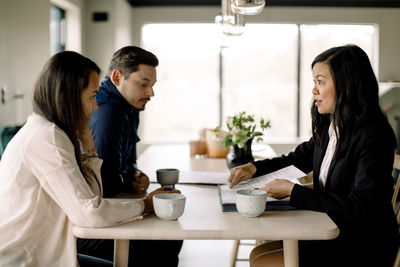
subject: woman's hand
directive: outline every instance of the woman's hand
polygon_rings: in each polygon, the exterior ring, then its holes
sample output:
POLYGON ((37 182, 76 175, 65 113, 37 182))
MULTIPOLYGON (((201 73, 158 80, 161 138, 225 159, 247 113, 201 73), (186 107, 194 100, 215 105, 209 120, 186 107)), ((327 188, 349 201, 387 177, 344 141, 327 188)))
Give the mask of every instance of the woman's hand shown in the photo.
POLYGON ((182 193, 178 190, 170 190, 170 187, 168 186, 164 186, 162 187, 157 189, 149 193, 145 199, 144 198, 144 202, 145 206, 143 211, 142 214, 150 213, 154 212, 153 201, 153 196, 157 194, 166 193, 176 193, 180 194, 182 193))
POLYGON ((268 196, 277 199, 282 199, 287 197, 291 195, 292 190, 294 186, 294 183, 284 179, 275 179, 261 188, 260 189, 264 191, 266 191, 268 196))
POLYGON ((256 171, 256 167, 251 163, 247 163, 247 164, 242 165, 231 169, 230 174, 228 181, 230 183, 229 188, 231 188, 237 184, 242 181, 248 180, 254 175, 256 171))

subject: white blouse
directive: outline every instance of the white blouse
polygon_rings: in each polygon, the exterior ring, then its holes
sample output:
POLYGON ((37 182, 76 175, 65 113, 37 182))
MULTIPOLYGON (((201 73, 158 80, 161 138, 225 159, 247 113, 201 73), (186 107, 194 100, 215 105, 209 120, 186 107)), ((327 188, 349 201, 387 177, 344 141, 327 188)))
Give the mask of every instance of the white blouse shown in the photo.
POLYGON ((26 123, 9 143, 0 162, 0 266, 77 266, 76 241, 72 231, 73 224, 85 227, 101 227, 113 225, 137 219, 144 209, 144 204, 142 200, 135 200, 105 199, 101 198, 101 190, 100 167, 102 162, 99 158, 90 159, 88 164, 97 175, 98 182, 94 181, 87 183, 79 170, 74 154, 74 148, 68 136, 54 124, 37 114, 32 114, 28 119, 26 123))
POLYGON ((337 143, 337 137, 334 130, 333 122, 331 122, 328 132, 329 136, 329 142, 327 148, 320 170, 319 181, 321 188, 324 188, 325 186, 326 181, 329 169, 336 149, 337 143))

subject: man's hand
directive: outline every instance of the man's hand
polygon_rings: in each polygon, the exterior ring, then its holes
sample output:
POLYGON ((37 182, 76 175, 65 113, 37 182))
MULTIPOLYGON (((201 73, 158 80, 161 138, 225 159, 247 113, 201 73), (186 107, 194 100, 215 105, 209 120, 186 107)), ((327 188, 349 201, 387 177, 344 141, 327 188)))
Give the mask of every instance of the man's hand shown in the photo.
POLYGON ((146 192, 146 191, 148 188, 150 183, 149 179, 147 175, 141 172, 135 172, 133 176, 135 176, 132 178, 134 178, 132 182, 133 190, 134 192, 139 194, 142 193, 146 192))
POLYGON ((256 167, 251 163, 247 163, 247 164, 242 165, 231 169, 230 174, 228 181, 230 184, 229 188, 231 188, 237 184, 242 181, 248 180, 253 176, 256 171, 256 167))
POLYGON ((168 193, 176 193, 180 194, 182 193, 178 190, 171 190, 171 187, 169 186, 164 186, 162 187, 157 189, 148 194, 146 198, 144 200, 145 207, 142 214, 150 213, 154 212, 153 201, 153 196, 157 194, 168 193))

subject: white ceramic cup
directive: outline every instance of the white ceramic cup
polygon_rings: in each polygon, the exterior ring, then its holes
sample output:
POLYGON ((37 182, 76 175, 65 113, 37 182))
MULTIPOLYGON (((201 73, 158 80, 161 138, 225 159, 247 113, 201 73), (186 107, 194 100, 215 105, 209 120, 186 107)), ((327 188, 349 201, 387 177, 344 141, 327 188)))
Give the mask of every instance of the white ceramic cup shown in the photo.
POLYGON ((264 212, 266 207, 267 195, 265 191, 252 189, 244 189, 242 190, 238 190, 235 195, 236 195, 236 206, 239 214, 246 217, 257 217, 264 212))
POLYGON ((164 220, 176 220, 183 214, 185 207, 186 197, 181 194, 172 193, 167 194, 158 194, 153 196, 153 205, 155 213, 158 217, 164 220))
POLYGON ((175 186, 174 185, 178 183, 179 179, 179 170, 177 169, 171 168, 168 168, 164 169, 160 169, 156 170, 156 172, 157 182, 162 186, 171 185, 175 186))

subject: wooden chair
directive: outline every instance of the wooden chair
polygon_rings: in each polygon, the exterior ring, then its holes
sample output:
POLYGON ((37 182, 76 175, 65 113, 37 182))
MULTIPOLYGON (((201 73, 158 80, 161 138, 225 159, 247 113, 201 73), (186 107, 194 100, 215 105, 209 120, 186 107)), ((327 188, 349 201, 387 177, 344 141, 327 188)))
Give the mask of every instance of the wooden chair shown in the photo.
MULTIPOLYGON (((392 202, 393 208, 395 212, 397 220, 400 227, 400 204, 397 200, 398 195, 400 186, 400 173, 397 178, 397 180, 395 184, 393 197, 392 198, 392 202)), ((394 170, 400 171, 400 155, 396 154, 395 153, 395 157, 393 166, 394 170)), ((397 254, 396 259, 394 263, 393 267, 399 267, 400 265, 400 249, 399 247, 397 254)))
POLYGON ((241 261, 239 262, 245 261, 249 261, 249 258, 238 258, 238 256, 239 248, 242 246, 250 246, 254 247, 257 245, 257 241, 253 240, 234 240, 233 248, 231 256, 231 260, 230 265, 231 267, 235 267, 236 266, 236 262, 241 261))
MULTIPOLYGON (((392 203, 395 213, 396 213, 398 222, 400 222, 399 202, 397 201, 400 185, 400 173, 395 184, 393 197, 392 198, 392 203)), ((393 166, 394 170, 400 171, 400 155, 396 154, 395 153, 395 157, 393 166)))
POLYGON ((400 249, 399 247, 397 254, 393 267, 400 267, 400 249))
POLYGON ((261 244, 251 251, 250 258, 250 267, 262 267, 266 266, 271 267, 283 267, 284 262, 283 261, 283 241, 271 241, 261 244), (264 260, 267 259, 267 261, 264 260))

